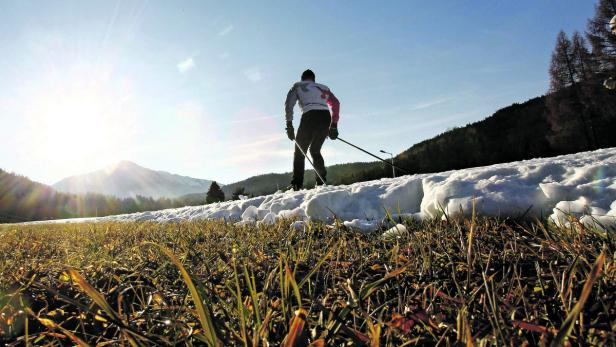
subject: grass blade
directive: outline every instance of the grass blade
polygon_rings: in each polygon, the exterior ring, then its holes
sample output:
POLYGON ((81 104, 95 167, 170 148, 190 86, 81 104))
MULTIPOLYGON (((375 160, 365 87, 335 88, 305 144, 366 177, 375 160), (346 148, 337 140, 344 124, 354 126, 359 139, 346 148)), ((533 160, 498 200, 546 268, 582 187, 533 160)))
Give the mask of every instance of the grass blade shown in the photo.
POLYGON ((27 309, 28 314, 32 316, 38 320, 40 324, 51 330, 59 330, 73 341, 77 346, 84 347, 89 347, 89 344, 82 340, 78 337, 72 332, 66 329, 52 320, 51 319, 41 318, 28 308, 27 309))
POLYGON ((286 277, 288 281, 292 287, 297 301, 298 307, 302 308, 301 307, 302 305, 302 301, 300 291, 294 277, 294 273, 292 272, 286 263, 285 267, 286 277))
POLYGON ((204 330, 205 335, 208 339, 208 343, 212 346, 220 346, 219 340, 208 308, 203 305, 203 301, 195 284, 187 271, 181 262, 170 250, 163 246, 152 242, 147 242, 146 244, 154 245, 160 249, 171 261, 179 270, 185 283, 187 284, 189 290, 199 317, 200 322, 204 330))
POLYGON ((85 293, 107 314, 115 321, 121 323, 122 320, 118 313, 113 309, 105 299, 103 295, 86 281, 75 269, 70 269, 67 271, 73 281, 78 284, 85 293))
POLYGON ((307 317, 308 312, 303 308, 299 308, 296 312, 290 323, 290 329, 281 346, 284 347, 301 346, 299 345, 305 346, 307 343, 307 337, 304 333, 304 327, 306 323, 307 317))
POLYGON ((586 280, 579 299, 563 323, 556 336, 550 345, 551 347, 562 346, 574 327, 575 322, 581 311, 592 290, 593 285, 600 276, 605 258, 604 251, 597 258, 593 267, 586 280))
POLYGON ((333 253, 335 249, 333 247, 326 255, 322 257, 306 276, 302 279, 298 285, 299 288, 302 288, 303 286, 310 278, 320 267, 333 253))
POLYGON ((261 319, 259 309, 260 311, 260 306, 258 298, 258 294, 256 290, 256 286, 254 286, 254 274, 251 278, 246 267, 244 264, 243 268, 244 272, 244 276, 249 292, 250 290, 251 299, 253 303, 253 307, 257 326, 255 327, 258 332, 261 326, 261 319))
POLYGON ((246 327, 245 311, 241 293, 241 290, 237 273, 237 267, 234 259, 233 264, 233 271, 236 288, 235 289, 235 293, 237 305, 237 309, 238 315, 240 319, 240 324, 242 341, 245 347, 248 347, 246 327))
POLYGON ((379 347, 380 345, 381 330, 381 326, 377 321, 377 324, 372 323, 371 317, 365 316, 366 322, 368 327, 370 342, 370 346, 373 347, 379 347))

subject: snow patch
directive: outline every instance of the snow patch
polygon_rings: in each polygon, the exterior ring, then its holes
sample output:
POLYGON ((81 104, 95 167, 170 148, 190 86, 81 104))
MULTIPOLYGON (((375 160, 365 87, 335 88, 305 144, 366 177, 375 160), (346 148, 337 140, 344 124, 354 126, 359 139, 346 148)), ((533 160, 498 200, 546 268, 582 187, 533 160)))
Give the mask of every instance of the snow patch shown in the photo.
POLYGON ((406 227, 402 224, 398 224, 393 227, 387 230, 383 233, 383 237, 387 239, 393 239, 397 237, 401 236, 407 233, 408 232, 406 227))
POLYGON ((343 223, 346 227, 359 231, 364 232, 368 232, 373 231, 377 229, 381 223, 379 221, 371 220, 365 220, 355 219, 351 221, 346 221, 343 223))
POLYGON ((584 224, 606 230, 616 230, 616 147, 600 150, 556 157, 529 160, 439 173, 410 175, 393 179, 389 178, 340 186, 325 186, 310 190, 279 192, 266 196, 216 203, 208 205, 96 218, 86 218, 55 221, 62 222, 118 221, 153 221, 162 222, 201 219, 223 219, 246 224, 270 225, 281 219, 295 219, 294 228, 302 227, 299 221, 317 220, 330 223, 334 218, 341 219, 347 227, 364 232, 372 231, 381 227, 388 213, 394 216, 409 216, 415 218, 435 218, 443 216, 469 216, 474 208, 482 215, 506 217, 549 217, 555 224, 568 226, 570 222, 568 216, 574 216, 584 224))

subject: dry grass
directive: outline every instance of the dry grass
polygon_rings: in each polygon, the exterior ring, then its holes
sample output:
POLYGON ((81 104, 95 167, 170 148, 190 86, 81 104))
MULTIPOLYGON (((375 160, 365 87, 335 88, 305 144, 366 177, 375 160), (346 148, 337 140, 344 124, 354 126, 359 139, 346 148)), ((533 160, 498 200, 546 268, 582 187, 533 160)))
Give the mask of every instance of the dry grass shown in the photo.
POLYGON ((616 272, 613 236, 575 224, 570 230, 539 223, 525 225, 488 219, 460 221, 405 222, 409 232, 392 240, 383 240, 378 233, 363 235, 338 227, 313 224, 303 231, 290 230, 288 221, 267 227, 239 227, 219 221, 188 222, 177 224, 130 223, 18 226, 0 226, 0 339, 10 345, 36 344, 45 345, 239 345, 243 346, 292 345, 454 345, 616 344, 616 272))

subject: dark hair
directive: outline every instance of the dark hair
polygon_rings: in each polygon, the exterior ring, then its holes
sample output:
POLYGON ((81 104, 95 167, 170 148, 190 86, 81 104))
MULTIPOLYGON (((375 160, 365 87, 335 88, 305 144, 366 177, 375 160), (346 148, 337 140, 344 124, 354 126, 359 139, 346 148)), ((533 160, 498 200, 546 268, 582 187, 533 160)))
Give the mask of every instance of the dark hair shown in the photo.
POLYGON ((302 82, 304 80, 310 79, 309 80, 315 81, 315 75, 313 71, 309 69, 307 69, 302 73, 301 78, 302 82))

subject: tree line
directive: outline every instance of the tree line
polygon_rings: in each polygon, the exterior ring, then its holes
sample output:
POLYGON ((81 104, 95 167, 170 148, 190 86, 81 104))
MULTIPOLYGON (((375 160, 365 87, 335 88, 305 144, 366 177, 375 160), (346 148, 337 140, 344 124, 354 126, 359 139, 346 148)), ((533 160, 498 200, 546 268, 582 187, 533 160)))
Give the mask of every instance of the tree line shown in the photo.
POLYGON ((590 150, 614 145, 614 128, 616 124, 616 95, 613 91, 603 87, 603 80, 616 75, 616 35, 612 34, 608 26, 609 21, 616 13, 616 0, 600 0, 596 7, 595 16, 589 20, 585 34, 576 31, 569 37, 563 30, 558 34, 555 48, 552 54, 550 69, 550 93, 547 100, 548 106, 548 120, 552 129, 547 139, 554 148, 562 152, 570 152, 582 149, 590 150))

